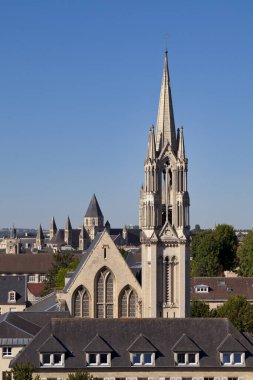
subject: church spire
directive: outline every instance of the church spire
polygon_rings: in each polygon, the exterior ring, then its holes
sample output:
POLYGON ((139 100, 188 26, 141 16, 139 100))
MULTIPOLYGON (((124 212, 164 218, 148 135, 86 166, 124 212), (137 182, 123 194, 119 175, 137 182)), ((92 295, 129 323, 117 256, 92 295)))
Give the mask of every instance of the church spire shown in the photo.
POLYGON ((148 144, 147 156, 147 160, 152 159, 150 160, 154 160, 156 157, 155 140, 154 131, 154 127, 152 124, 152 128, 151 126, 150 130, 148 144))
POLYGON ((178 128, 178 143, 177 158, 181 159, 185 159, 185 150, 184 139, 183 128, 182 126, 179 130, 178 128))
POLYGON ((164 145, 169 142, 174 152, 176 151, 176 138, 174 117, 173 110, 172 97, 171 93, 169 72, 168 65, 168 53, 166 49, 165 54, 164 63, 164 67, 162 81, 159 104, 157 120, 156 131, 156 150, 158 151, 163 148, 164 145))

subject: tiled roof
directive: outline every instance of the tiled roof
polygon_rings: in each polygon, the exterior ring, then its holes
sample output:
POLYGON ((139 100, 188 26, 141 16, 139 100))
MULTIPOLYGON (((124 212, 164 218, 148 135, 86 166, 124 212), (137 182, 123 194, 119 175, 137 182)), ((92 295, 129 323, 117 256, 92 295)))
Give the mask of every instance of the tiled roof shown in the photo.
POLYGON ((45 288, 45 284, 41 283, 28 283, 27 286, 28 290, 36 297, 40 297, 42 292, 43 292, 45 288))
POLYGON ((0 276, 0 304, 20 305, 25 304, 26 304, 27 298, 27 285, 26 276, 22 275, 17 276, 13 276, 9 275, 10 276, 0 276), (8 302, 8 295, 10 291, 15 291, 16 293, 16 302, 11 302, 13 303, 8 302))
POLYGON ((94 194, 91 200, 85 215, 85 217, 103 217, 103 215, 99 205, 96 197, 95 194, 94 194))
POLYGON ((42 274, 47 273, 52 266, 54 255, 52 254, 41 253, 37 254, 21 254, 17 255, 5 254, 0 254, 0 274, 13 274, 11 273, 20 274, 32 274, 37 273, 42 274))
POLYGON ((241 295, 245 297, 249 300, 253 301, 253 277, 192 277, 191 280, 191 299, 195 298, 200 300, 213 301, 226 301, 230 297, 234 295, 241 295), (198 285, 204 285, 208 286, 209 290, 208 292, 196 292, 194 288, 198 285))
POLYGON ((113 350, 107 343, 106 341, 97 334, 88 344, 84 349, 85 352, 90 353, 94 353, 103 352, 107 353, 108 352, 112 352, 113 350))

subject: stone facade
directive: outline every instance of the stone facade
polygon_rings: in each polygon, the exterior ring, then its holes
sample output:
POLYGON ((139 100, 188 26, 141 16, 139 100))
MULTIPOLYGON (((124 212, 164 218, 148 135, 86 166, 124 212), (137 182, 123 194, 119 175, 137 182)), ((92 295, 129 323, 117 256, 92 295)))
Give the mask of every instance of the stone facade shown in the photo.
POLYGON ((168 65, 168 60, 166 51, 157 121, 156 134, 152 126, 149 135, 147 155, 144 165, 144 184, 141 189, 140 197, 139 222, 142 233, 141 237, 142 245, 142 278, 143 300, 143 317, 184 317, 189 315, 189 235, 190 231, 189 220, 189 195, 187 189, 187 181, 188 161, 185 155, 183 128, 179 129, 176 137, 168 65))

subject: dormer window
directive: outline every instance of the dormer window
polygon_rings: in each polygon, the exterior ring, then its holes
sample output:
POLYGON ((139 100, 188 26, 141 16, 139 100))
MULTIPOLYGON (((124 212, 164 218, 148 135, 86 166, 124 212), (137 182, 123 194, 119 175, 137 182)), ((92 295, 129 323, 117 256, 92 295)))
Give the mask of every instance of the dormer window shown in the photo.
POLYGON ((63 353, 44 353, 40 354, 40 362, 42 367, 46 366, 53 367, 58 367, 64 366, 65 354, 63 353))
POLYGON ((8 302, 13 303, 17 302, 16 301, 16 292, 14 291, 9 291, 8 294, 8 302))
POLYGON ((134 353, 130 353, 130 358, 132 367, 133 366, 153 366, 155 363, 155 353, 148 352, 142 353, 144 352, 136 352, 134 353))
POLYGON ((175 364, 178 366, 198 366, 199 364, 199 353, 186 353, 180 352, 182 353, 176 353, 174 354, 175 364))
POLYGON ((86 353, 86 362, 88 366, 110 366, 111 364, 111 353, 86 353))
POLYGON ((220 357, 221 363, 223 366, 244 366, 245 364, 245 353, 241 353, 223 352, 224 353, 220 353, 220 357))
POLYGON ((209 286, 205 285, 197 285, 193 288, 195 288, 195 292, 198 293, 208 293, 209 291, 209 286))

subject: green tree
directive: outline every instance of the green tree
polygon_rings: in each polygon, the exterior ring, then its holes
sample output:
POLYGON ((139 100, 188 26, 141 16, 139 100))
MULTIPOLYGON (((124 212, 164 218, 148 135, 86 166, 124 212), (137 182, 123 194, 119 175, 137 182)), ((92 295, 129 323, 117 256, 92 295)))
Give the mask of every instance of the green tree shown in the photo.
POLYGON ((217 317, 228 318, 235 327, 241 332, 253 332, 253 309, 251 305, 245 297, 237 295, 238 296, 233 296, 228 299, 223 305, 217 308, 217 317))
POLYGON ((235 269, 237 263, 236 258, 237 258, 236 254, 237 252, 238 240, 233 227, 229 225, 225 224, 220 224, 216 226, 214 232, 214 236, 218 246, 218 253, 219 263, 222 269, 222 271, 235 269))
POLYGON ((193 317, 201 318, 210 317, 211 315, 209 305, 203 301, 197 300, 198 299, 194 299, 191 301, 190 310, 190 316, 193 317))
POLYGON ((92 380, 97 378, 95 378, 87 372, 82 370, 81 370, 79 371, 78 371, 74 374, 69 374, 67 380, 92 380))
POLYGON ((45 284, 45 290, 43 294, 44 295, 45 295, 49 293, 57 287, 56 285, 57 275, 59 270, 63 268, 64 269, 68 268, 70 264, 74 261, 75 261, 74 255, 71 253, 65 253, 59 252, 61 253, 55 253, 54 255, 54 259, 52 267, 47 274, 45 284))
POLYGON ((18 364, 14 365, 14 366, 11 372, 12 372, 12 374, 13 380, 31 380, 33 379, 32 375, 34 371, 35 367, 30 363, 20 363, 22 364, 18 364))
POLYGON ((67 268, 59 268, 56 274, 55 275, 55 287, 58 289, 63 289, 63 288, 65 284, 65 276, 68 272, 72 272, 75 270, 79 263, 81 259, 82 258, 78 258, 71 262, 67 268))
POLYGON ((210 230, 203 232, 199 233, 194 236, 192 242, 192 253, 191 268, 192 276, 217 276, 221 271, 219 260, 219 256, 218 245, 214 236, 214 232, 210 230))
POLYGON ((240 276, 253 276, 253 231, 250 231, 243 241, 242 245, 239 249, 239 272, 238 272, 240 276))
POLYGON ((223 274, 224 270, 232 270, 236 267, 237 238, 233 227, 226 224, 216 225, 215 230, 210 230, 199 232, 192 237, 192 258, 191 267, 193 276, 217 276, 223 274))

